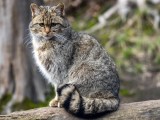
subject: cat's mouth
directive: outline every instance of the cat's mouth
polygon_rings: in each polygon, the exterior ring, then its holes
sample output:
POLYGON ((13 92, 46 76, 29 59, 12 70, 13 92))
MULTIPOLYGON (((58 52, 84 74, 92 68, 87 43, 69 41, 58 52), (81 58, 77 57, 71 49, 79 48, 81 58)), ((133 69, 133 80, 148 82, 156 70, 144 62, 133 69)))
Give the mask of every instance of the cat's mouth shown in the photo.
POLYGON ((49 39, 53 37, 50 36, 43 36, 44 39, 49 39))
POLYGON ((53 36, 46 35, 41 37, 45 38, 44 39, 48 40, 52 38, 53 36))

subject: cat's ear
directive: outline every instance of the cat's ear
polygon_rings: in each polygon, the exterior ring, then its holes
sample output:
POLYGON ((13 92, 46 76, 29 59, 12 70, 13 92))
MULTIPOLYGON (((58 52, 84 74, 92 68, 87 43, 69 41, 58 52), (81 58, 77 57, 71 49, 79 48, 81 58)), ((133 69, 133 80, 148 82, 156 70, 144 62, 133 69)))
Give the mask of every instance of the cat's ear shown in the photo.
POLYGON ((30 8, 32 13, 32 17, 33 19, 36 15, 40 14, 40 10, 39 6, 34 3, 33 2, 30 6, 30 8))
POLYGON ((59 3, 56 7, 55 9, 58 14, 58 15, 63 16, 65 15, 65 12, 64 7, 65 9, 64 3, 59 3))

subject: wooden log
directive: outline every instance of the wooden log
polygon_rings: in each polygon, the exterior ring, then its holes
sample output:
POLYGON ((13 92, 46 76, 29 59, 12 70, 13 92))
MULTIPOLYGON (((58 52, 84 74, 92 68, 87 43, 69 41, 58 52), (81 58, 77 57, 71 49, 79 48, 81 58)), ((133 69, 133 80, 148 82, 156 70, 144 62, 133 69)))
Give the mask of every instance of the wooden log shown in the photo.
MULTIPOLYGON (((107 114, 99 118, 96 119, 99 120, 160 120, 160 100, 152 100, 148 101, 138 102, 123 104, 121 104, 118 110, 109 114, 107 114)), ((47 120, 45 119, 54 120, 80 120, 80 118, 78 118, 68 113, 62 108, 58 108, 44 107, 45 108, 40 108, 24 111, 16 112, 6 115, 0 115, 0 120, 47 120)))

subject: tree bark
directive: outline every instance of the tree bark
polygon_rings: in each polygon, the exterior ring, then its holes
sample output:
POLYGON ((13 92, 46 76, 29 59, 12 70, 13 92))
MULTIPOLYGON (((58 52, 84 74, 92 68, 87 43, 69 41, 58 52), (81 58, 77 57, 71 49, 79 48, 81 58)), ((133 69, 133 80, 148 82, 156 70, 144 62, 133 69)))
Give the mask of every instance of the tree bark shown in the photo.
MULTIPOLYGON (((96 119, 99 120, 159 120, 160 118, 160 100, 152 100, 150 101, 138 102, 125 104, 121 104, 119 110, 118 110, 115 112, 108 114, 105 115, 99 118, 96 119)), ((61 108, 56 108, 47 107, 43 108, 40 108, 26 111, 16 112, 6 115, 0 115, 0 120, 23 120, 44 120, 48 119, 59 120, 79 120, 80 118, 75 117, 68 113, 63 109, 61 108)))
POLYGON ((6 94, 10 93, 13 94, 11 101, 7 104, 6 109, 9 112, 12 105, 16 102, 20 102, 26 97, 28 97, 35 101, 43 101, 45 98, 44 94, 45 92, 45 87, 44 82, 41 77, 39 73, 37 72, 36 68, 32 59, 31 51, 31 47, 26 45, 30 42, 28 27, 30 19, 30 7, 29 7, 31 2, 34 2, 38 4, 42 4, 42 1, 38 0, 22 0, 24 1, 18 0, 0 0, 0 34, 1 32, 0 39, 0 99, 6 94))

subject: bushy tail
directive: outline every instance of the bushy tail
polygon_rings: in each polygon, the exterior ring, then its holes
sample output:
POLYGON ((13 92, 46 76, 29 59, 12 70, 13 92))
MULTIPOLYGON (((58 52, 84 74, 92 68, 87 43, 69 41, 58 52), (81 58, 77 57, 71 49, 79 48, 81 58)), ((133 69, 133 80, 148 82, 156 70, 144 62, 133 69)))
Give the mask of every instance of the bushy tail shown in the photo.
POLYGON ((89 98, 83 97, 81 96, 73 85, 67 85, 69 84, 65 85, 58 90, 58 93, 60 97, 60 102, 63 107, 69 112, 75 115, 82 117, 89 116, 91 116, 96 115, 94 116, 100 115, 104 113, 106 113, 117 110, 119 106, 119 99, 113 98, 104 99, 102 98, 89 98))

